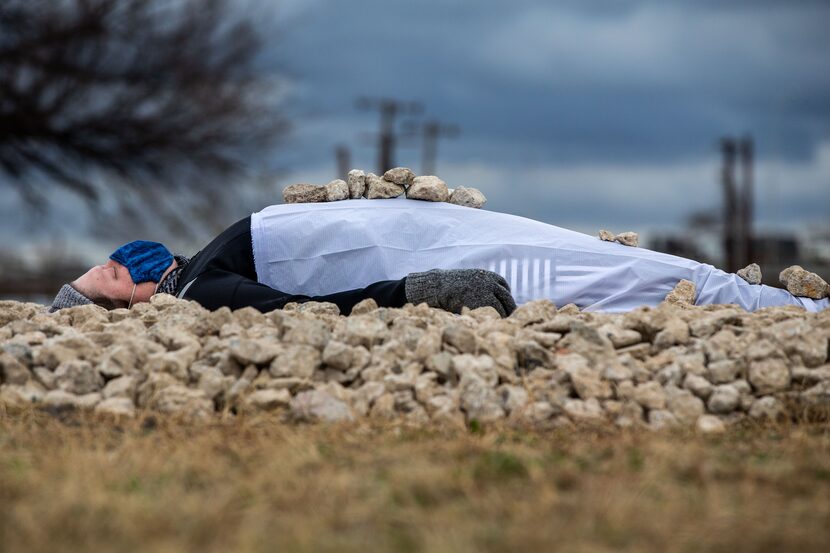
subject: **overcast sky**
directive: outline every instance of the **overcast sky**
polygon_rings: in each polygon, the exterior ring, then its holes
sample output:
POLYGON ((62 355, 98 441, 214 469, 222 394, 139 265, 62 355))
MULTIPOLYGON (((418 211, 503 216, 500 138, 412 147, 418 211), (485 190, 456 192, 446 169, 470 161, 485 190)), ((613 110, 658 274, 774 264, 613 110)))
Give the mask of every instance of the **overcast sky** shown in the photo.
MULTIPOLYGON (((287 86, 279 89, 296 129, 273 158, 272 167, 291 171, 262 204, 281 202, 281 187, 296 181, 324 184, 336 176, 334 146, 347 143, 352 153, 352 167, 376 171, 377 152, 360 137, 378 130, 378 114, 355 109, 358 96, 380 96, 421 102, 426 110, 424 117, 460 126, 460 137, 441 141, 436 173, 451 186, 478 186, 488 197, 486 208, 528 217, 593 234, 600 228, 637 231, 644 235, 682 228, 688 215, 696 211, 719 212, 721 200, 719 138, 750 133, 756 141, 757 229, 802 228, 814 223, 830 224, 830 21, 830 1, 706 0, 683 1, 621 0, 593 1, 487 0, 248 0, 247 8, 265 32, 265 50, 259 63, 263 76, 283 79, 287 86)), ((82 201, 62 198, 45 234, 66 236, 70 247, 80 247, 74 233, 84 224, 82 201)), ((12 244, 37 235, 40 223, 21 233, 18 203, 8 187, 1 192, 0 229, 12 244)), ((421 173, 420 143, 399 150, 396 161, 421 173)), ((160 228, 140 238, 175 242, 160 228)), ((112 249, 111 243, 90 247, 112 249)))
MULTIPOLYGON (((798 226, 810 222, 830 222, 830 25, 830 1, 697 0, 685 2, 647 1, 434 0, 404 1, 376 0, 297 0, 283 6, 284 23, 262 64, 291 69, 290 98, 298 129, 278 160, 292 170, 289 182, 327 182, 337 174, 333 151, 338 142, 350 145, 353 167, 376 170, 376 151, 359 136, 377 130, 378 116, 355 109, 354 98, 367 95, 422 101, 427 116, 462 127, 460 137, 440 142, 437 174, 451 186, 477 186, 490 198, 487 207, 590 232, 601 226, 617 230, 653 230, 679 226, 692 210, 717 209, 720 203, 718 138, 749 133, 756 139, 758 217, 765 228, 798 226)), ((396 161, 420 172, 420 144, 399 150, 396 161)))

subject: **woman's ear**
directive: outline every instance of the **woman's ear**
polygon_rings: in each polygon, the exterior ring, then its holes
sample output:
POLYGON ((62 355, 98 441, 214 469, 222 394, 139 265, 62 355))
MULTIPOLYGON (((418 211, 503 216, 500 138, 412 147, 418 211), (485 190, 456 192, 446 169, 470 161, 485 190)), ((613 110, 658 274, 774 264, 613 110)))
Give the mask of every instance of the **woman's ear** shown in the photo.
POLYGON ((132 305, 144 302, 148 302, 155 291, 158 283, 148 281, 136 284, 133 296, 132 305))

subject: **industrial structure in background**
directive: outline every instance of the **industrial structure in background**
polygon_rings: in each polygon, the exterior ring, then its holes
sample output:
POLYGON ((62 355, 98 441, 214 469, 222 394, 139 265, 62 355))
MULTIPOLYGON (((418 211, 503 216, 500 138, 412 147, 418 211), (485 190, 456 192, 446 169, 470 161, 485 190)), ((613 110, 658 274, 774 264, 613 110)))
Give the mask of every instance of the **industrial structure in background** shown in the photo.
POLYGON ((725 137, 718 142, 722 160, 720 179, 723 192, 723 203, 720 210, 714 209, 690 214, 686 225, 690 232, 662 233, 649 239, 648 248, 712 264, 729 272, 734 272, 751 263, 758 263, 762 270, 764 284, 780 286, 778 278, 781 270, 795 264, 800 264, 826 278, 830 277, 830 227, 807 227, 798 233, 769 229, 764 230, 756 229, 754 223, 754 200, 755 192, 754 171, 755 145, 751 136, 739 138, 725 137))
POLYGON ((400 138, 396 131, 395 124, 396 117, 400 115, 417 115, 423 112, 423 105, 417 102, 409 102, 386 98, 377 98, 361 97, 356 100, 356 108, 363 110, 376 110, 380 112, 380 130, 375 138, 378 150, 378 174, 382 174, 394 167, 394 153, 400 138))
POLYGON ((337 178, 344 179, 351 169, 351 158, 350 151, 347 145, 343 144, 338 144, 335 148, 335 152, 337 171, 337 178))
POLYGON ((436 175, 437 149, 438 141, 439 137, 454 138, 460 135, 460 130, 458 126, 453 124, 445 125, 435 119, 433 119, 420 124, 410 121, 405 122, 403 126, 404 132, 410 135, 420 135, 422 138, 422 163, 420 175, 436 175))
POLYGON ((757 251, 753 229, 753 208, 754 204, 753 167, 754 147, 752 138, 747 136, 741 139, 726 137, 720 141, 723 158, 723 163, 721 177, 724 194, 723 213, 723 237, 725 269, 732 273, 755 261, 757 251), (736 172, 736 157, 740 157, 741 178, 739 183, 736 172))
MULTIPOLYGON (((401 132, 396 131, 396 117, 405 115, 418 116, 424 111, 421 103, 403 101, 387 98, 377 98, 361 97, 356 100, 356 108, 363 110, 377 110, 380 114, 380 125, 378 133, 362 137, 377 147, 377 170, 379 175, 396 166, 395 160, 396 148, 405 144, 411 145, 414 138, 421 138, 422 156, 420 175, 435 175, 438 152, 438 138, 455 138, 461 133, 458 125, 444 124, 436 119, 420 122, 413 120, 406 120, 401 127, 401 132)), ((342 144, 335 147, 338 178, 344 178, 350 167, 350 153, 348 147, 342 144)))

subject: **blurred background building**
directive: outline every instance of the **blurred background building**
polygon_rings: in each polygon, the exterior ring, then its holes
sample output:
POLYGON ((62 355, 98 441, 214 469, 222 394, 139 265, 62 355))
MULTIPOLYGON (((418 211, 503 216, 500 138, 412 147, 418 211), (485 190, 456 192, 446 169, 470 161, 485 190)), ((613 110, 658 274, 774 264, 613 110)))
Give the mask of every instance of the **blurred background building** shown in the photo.
POLYGON ((525 0, 423 0, 416 2, 389 0, 246 0, 4 0, 0 10, 0 296, 48 301, 56 288, 130 239, 154 239, 191 255, 222 228, 270 203, 280 203, 282 186, 297 182, 326 183, 353 167, 375 172, 391 164, 438 175, 451 186, 476 186, 488 197, 487 207, 588 233, 638 231, 645 246, 709 262, 730 271, 755 260, 771 285, 782 267, 797 263, 830 279, 830 5, 820 0, 783 1, 525 0))

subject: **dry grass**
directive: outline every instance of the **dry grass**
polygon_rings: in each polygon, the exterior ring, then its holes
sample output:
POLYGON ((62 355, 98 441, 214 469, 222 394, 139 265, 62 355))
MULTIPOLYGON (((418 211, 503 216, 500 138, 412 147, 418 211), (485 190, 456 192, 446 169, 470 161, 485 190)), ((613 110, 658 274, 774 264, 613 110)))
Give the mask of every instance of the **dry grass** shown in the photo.
POLYGON ((830 424, 741 428, 719 437, 699 437, 688 431, 657 434, 597 429, 534 431, 489 427, 474 432, 436 428, 410 429, 390 425, 290 426, 265 417, 195 427, 148 418, 120 425, 86 417, 58 419, 38 411, 0 414, 0 551, 50 552, 83 551, 305 552, 424 551, 483 552, 508 551, 708 551, 738 552, 827 551, 830 544, 830 424))

